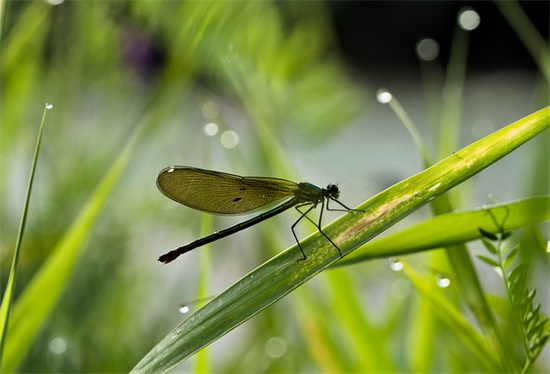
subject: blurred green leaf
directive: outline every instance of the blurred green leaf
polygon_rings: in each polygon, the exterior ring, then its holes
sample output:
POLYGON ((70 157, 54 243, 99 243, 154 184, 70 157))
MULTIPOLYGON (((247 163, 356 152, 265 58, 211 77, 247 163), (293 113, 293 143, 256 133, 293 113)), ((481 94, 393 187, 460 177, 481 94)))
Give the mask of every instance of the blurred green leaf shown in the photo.
POLYGON ((498 255, 498 251, 495 245, 485 236, 480 238, 482 239, 481 240, 487 250, 494 255, 498 255))
POLYGON ((509 275, 507 279, 508 283, 508 288, 510 289, 510 293, 512 297, 520 298, 520 296, 526 288, 526 283, 527 269, 528 265, 526 263, 522 263, 512 270, 509 275))
POLYGON ((121 151, 118 157, 106 174, 72 225, 52 251, 45 262, 21 294, 14 306, 8 330, 9 333, 2 370, 4 372, 11 372, 15 371, 30 349, 37 335, 41 331, 71 278, 79 255, 108 198, 116 186, 130 159, 136 143, 139 132, 137 128, 135 132, 129 139, 126 145, 121 151))
POLYGON ((437 287, 435 282, 428 282, 419 275, 407 264, 403 270, 411 280, 415 287, 430 304, 434 312, 449 329, 453 336, 460 340, 468 349, 472 357, 483 363, 485 370, 492 371, 502 371, 501 364, 491 349, 483 338, 467 320, 458 308, 449 302, 442 293, 442 289, 437 287))
MULTIPOLYGON (((338 330, 346 335, 347 351, 351 351, 351 355, 356 358, 353 362, 353 366, 348 365, 344 371, 395 372, 396 368, 391 359, 388 355, 388 351, 379 342, 385 338, 381 332, 376 329, 374 323, 366 318, 368 315, 359 302, 357 295, 358 291, 349 274, 343 271, 334 271, 327 274, 328 279, 334 300, 331 308, 340 318, 332 323, 337 325, 338 330)), ((329 321, 328 328, 332 327, 329 321)))
POLYGON ((477 255, 479 256, 475 256, 490 266, 497 268, 499 267, 499 263, 491 258, 481 255, 477 255))
POLYGON ((265 131, 260 123, 267 121, 269 127, 289 125, 309 137, 320 138, 334 131, 354 117, 364 108, 364 100, 351 83, 337 58, 326 54, 331 47, 331 24, 324 4, 320 2, 309 3, 307 8, 291 2, 285 3, 283 8, 272 2, 216 2, 184 2, 178 11, 188 20, 174 41, 177 46, 189 46, 186 50, 175 49, 174 63, 181 65, 182 61, 195 61, 194 68, 201 74, 216 77, 218 82, 228 85, 238 96, 249 112, 260 132, 265 131), (285 11, 296 12, 294 16, 300 22, 284 22, 285 11))
POLYGON ((503 264, 505 269, 506 269, 512 264, 516 257, 519 250, 519 244, 518 244, 513 247, 513 248, 506 256, 503 264))

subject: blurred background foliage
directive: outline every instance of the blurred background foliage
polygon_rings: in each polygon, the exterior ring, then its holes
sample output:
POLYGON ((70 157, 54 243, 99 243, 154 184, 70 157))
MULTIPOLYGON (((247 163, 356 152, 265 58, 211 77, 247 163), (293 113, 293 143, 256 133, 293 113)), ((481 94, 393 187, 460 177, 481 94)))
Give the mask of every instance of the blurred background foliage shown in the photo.
MULTIPOLYGON (((79 257, 62 295, 18 363, 21 372, 123 372, 128 370, 182 319, 178 303, 219 292, 292 242, 288 227, 295 217, 290 213, 223 241, 189 255, 166 267, 155 261, 159 255, 216 228, 227 227, 235 220, 205 218, 166 199, 156 190, 155 178, 163 166, 185 164, 245 175, 275 176, 322 185, 341 181, 342 200, 352 206, 423 167, 413 145, 388 108, 374 103, 376 89, 383 85, 397 95, 436 154, 440 100, 459 7, 471 5, 481 14, 481 27, 472 33, 463 98, 459 103, 461 130, 454 142, 464 145, 548 104, 548 81, 494 3, 367 2, 363 3, 179 1, 23 2, 3 2, 0 54, 0 242, 3 285, 7 278, 35 139, 44 102, 55 105, 48 114, 16 289, 20 295, 81 211, 132 136, 139 136, 123 175, 104 203, 96 203, 101 213, 81 235, 85 244, 76 248, 79 257), (440 57, 434 61, 420 62, 414 53, 415 43, 429 35, 440 43, 440 57), (207 137, 203 126, 215 122, 219 132, 207 137)), ((402 272, 394 272, 385 260, 327 272, 308 284, 308 292, 296 292, 214 344, 204 359, 214 371, 477 371, 484 367, 475 360, 464 360, 465 350, 441 324, 434 324, 422 299, 402 272)), ((488 192, 505 201, 549 192, 547 133, 459 189, 452 200, 462 209, 489 203, 488 192)), ((543 239, 533 230, 516 235, 526 248, 521 261, 532 262, 530 284, 539 291, 544 313, 548 314, 548 257, 533 249, 549 238, 546 225, 543 239)), ((548 41, 548 3, 522 3, 530 21, 548 41)), ((503 294, 496 276, 481 277, 489 293, 503 294)), ((421 270, 429 263, 430 254, 409 257, 421 270)), ((544 353, 536 369, 547 372, 550 360, 544 353)), ((428 210, 420 212, 406 224, 429 216, 428 210)), ((195 367, 192 359, 179 368, 185 372, 195 367)))

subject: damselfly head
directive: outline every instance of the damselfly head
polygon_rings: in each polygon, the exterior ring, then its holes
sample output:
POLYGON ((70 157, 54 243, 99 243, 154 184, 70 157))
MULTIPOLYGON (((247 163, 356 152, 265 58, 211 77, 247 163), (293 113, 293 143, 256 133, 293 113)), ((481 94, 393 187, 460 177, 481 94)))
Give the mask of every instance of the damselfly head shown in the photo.
POLYGON ((338 198, 340 192, 338 186, 335 184, 328 184, 326 188, 326 192, 327 191, 329 196, 336 198, 338 198))

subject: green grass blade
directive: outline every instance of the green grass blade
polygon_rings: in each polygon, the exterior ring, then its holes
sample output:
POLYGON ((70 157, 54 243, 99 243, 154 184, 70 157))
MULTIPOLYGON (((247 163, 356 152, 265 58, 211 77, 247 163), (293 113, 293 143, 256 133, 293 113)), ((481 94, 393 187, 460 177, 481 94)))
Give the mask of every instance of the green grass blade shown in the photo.
POLYGON ((482 228, 490 232, 496 232, 500 230, 495 223, 501 223, 501 218, 508 217, 501 226, 505 230, 512 230, 550 220, 550 195, 519 200, 514 202, 502 203, 463 212, 444 214, 387 236, 367 243, 335 265, 339 267, 379 257, 386 257, 388 253, 400 255, 459 244, 474 240, 478 240, 480 236, 478 229, 482 228), (448 230, 451 226, 454 230, 448 230))
POLYGON ((51 108, 50 104, 46 104, 40 126, 34 153, 26 195, 18 233, 10 272, 0 309, 0 369, 2 366, 4 349, 8 332, 8 325, 10 317, 11 308, 13 301, 19 258, 21 250, 21 245, 26 225, 26 221, 28 213, 29 204, 33 183, 43 132, 47 110, 51 108))
POLYGON ((82 210, 72 226, 55 247, 46 261, 25 289, 14 306, 13 314, 9 326, 11 333, 6 343, 5 359, 3 363, 2 372, 14 372, 31 347, 32 343, 53 310, 72 274, 79 254, 106 201, 128 164, 139 134, 137 129, 82 210))
POLYGON ((46 27, 49 22, 49 18, 51 6, 43 2, 32 2, 26 7, 18 18, 13 30, 6 34, 5 39, 2 43, 4 47, 0 56, 0 70, 3 76, 8 76, 17 66, 23 60, 22 56, 30 54, 29 47, 38 48, 41 44, 41 34, 45 33, 46 27))
MULTIPOLYGON (((336 316, 341 316, 334 322, 338 324, 340 331, 344 331, 349 335, 346 340, 348 345, 347 349, 356 357, 354 364, 348 371, 387 372, 394 372, 398 371, 389 355, 388 348, 379 342, 387 338, 377 327, 375 323, 367 320, 367 314, 356 294, 358 291, 356 284, 348 272, 342 271, 332 271, 326 274, 329 281, 329 286, 334 300, 331 308, 336 316)), ((331 328, 330 324, 326 323, 327 328, 331 328)))
POLYGON ((392 95, 390 100, 388 101, 388 105, 390 106, 401 121, 409 133, 422 159, 424 167, 428 167, 433 164, 432 157, 429 152, 421 137, 419 132, 414 123, 406 111, 399 102, 396 97, 392 95))
MULTIPOLYGON (((466 30, 461 23, 457 20, 446 77, 442 98, 441 124, 439 138, 439 155, 445 156, 453 151, 460 143, 460 135, 461 109, 464 103, 464 87, 466 80, 467 60, 471 30, 466 30)), ((511 368, 508 362, 509 356, 506 352, 506 345, 496 325, 494 318, 486 300, 478 277, 467 249, 463 244, 445 246, 446 261, 452 268, 462 286, 460 290, 467 304, 474 314, 485 335, 499 354, 506 368, 511 368)), ((431 207, 434 213, 438 215, 448 213, 453 210, 452 198, 447 194, 432 202, 431 207)), ((458 14, 463 13, 466 9, 461 9, 458 14)), ((436 259, 441 258, 436 255, 436 259)))
POLYGON ((429 282, 425 280, 408 265, 405 265, 403 270, 423 297, 431 306, 434 313, 448 328, 452 333, 469 351, 471 357, 477 359, 484 367, 490 371, 502 371, 501 364, 492 351, 490 347, 483 338, 457 308, 442 294, 441 289, 436 286, 434 282, 429 282))
POLYGON ((517 34, 529 52, 543 74, 547 82, 550 82, 550 52, 547 40, 538 32, 521 7, 516 1, 497 1, 494 1, 494 3, 517 34))
POLYGON ((302 287, 297 292, 293 298, 294 304, 293 310, 299 323, 300 330, 308 349, 308 353, 315 365, 317 370, 321 372, 346 372, 350 371, 349 366, 346 359, 340 354, 339 347, 336 346, 337 340, 333 338, 328 330, 332 327, 330 317, 323 310, 320 306, 321 303, 318 297, 306 287, 302 287))
MULTIPOLYGON (((267 262, 247 275, 180 324, 150 351, 133 369, 134 373, 162 372, 167 371, 260 312, 323 270, 339 260, 338 252, 318 232, 303 240, 302 246, 309 257, 306 261, 296 262, 300 255, 296 245, 267 262)), ((550 126, 550 108, 545 108, 506 127, 466 147, 426 170, 393 186, 370 199, 358 208, 365 210, 364 214, 345 214, 324 229, 345 255, 349 253, 433 199, 471 177, 512 151, 550 126)))
POLYGON ((470 36, 470 32, 463 29, 457 24, 455 27, 450 57, 448 65, 445 86, 443 90, 442 101, 442 107, 439 140, 440 147, 439 152, 440 157, 444 157, 452 152, 460 143, 460 132, 461 112, 466 71, 466 63, 470 36))
POLYGON ((385 346, 379 343, 387 338, 387 334, 369 318, 369 313, 363 308, 358 295, 362 290, 357 289, 357 283, 355 278, 345 271, 332 271, 316 279, 314 287, 300 287, 291 299, 294 303, 295 316, 300 320, 299 325, 310 355, 320 371, 327 372, 393 372, 397 370, 385 346), (319 293, 314 291, 318 288, 323 290, 323 297, 319 297, 319 293), (331 314, 325 311, 331 309, 331 314))

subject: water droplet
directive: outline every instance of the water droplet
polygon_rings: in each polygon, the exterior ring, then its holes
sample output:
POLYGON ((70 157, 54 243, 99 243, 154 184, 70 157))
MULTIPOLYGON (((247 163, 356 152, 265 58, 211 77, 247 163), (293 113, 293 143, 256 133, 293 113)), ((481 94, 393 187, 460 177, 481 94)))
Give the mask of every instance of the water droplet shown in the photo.
POLYGON ((223 132, 220 139, 222 146, 229 149, 233 148, 237 146, 239 142, 239 137, 237 133, 233 131, 229 130, 224 132, 223 132))
POLYGON ((470 8, 464 8, 459 12, 458 19, 458 26, 467 31, 471 31, 475 29, 479 26, 480 22, 480 17, 478 13, 474 10, 470 8))
POLYGON ((186 304, 181 304, 178 309, 181 314, 186 314, 190 311, 190 307, 186 304))
POLYGON ((431 61, 437 58, 439 54, 439 46, 437 42, 433 39, 429 38, 426 38, 419 41, 416 46, 416 53, 419 59, 423 61, 431 61))
POLYGON ((65 339, 61 337, 56 337, 51 340, 49 345, 49 349, 53 354, 58 355, 62 354, 66 351, 67 347, 67 343, 65 339))
POLYGON ((394 271, 400 271, 403 269, 404 265, 395 257, 391 257, 389 258, 390 268, 394 271))
POLYGON ((450 279, 446 277, 441 274, 436 274, 435 279, 436 277, 436 284, 441 288, 445 288, 449 286, 451 282, 450 283, 450 279))
POLYGON ((380 103, 385 104, 389 103, 392 99, 392 94, 387 90, 383 88, 381 88, 376 92, 377 99, 380 103))
POLYGON ((53 108, 53 105, 49 103, 46 103, 45 107, 47 108, 45 109, 49 109, 48 110, 53 108))
POLYGON ((204 133, 208 136, 214 136, 218 133, 219 129, 218 125, 216 123, 210 122, 204 126, 204 133))

